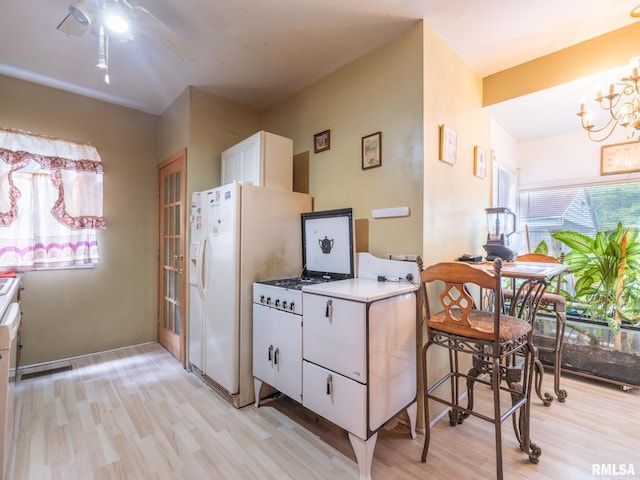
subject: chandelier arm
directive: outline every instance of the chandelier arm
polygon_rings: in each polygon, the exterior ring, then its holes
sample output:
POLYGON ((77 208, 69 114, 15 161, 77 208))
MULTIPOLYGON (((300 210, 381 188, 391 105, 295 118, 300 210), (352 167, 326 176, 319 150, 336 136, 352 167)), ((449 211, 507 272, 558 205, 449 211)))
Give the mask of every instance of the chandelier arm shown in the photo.
POLYGON ((620 78, 609 86, 608 94, 603 95, 599 90, 595 101, 601 109, 608 112, 609 120, 603 125, 597 128, 591 121, 591 111, 585 109, 584 103, 580 105, 580 110, 577 115, 581 118, 581 127, 587 131, 588 137, 591 141, 600 142, 606 140, 611 136, 618 126, 623 127, 627 139, 632 139, 636 132, 640 132, 640 76, 638 72, 640 68, 640 57, 635 57, 631 59, 632 74, 620 78), (617 84, 620 88, 620 92, 616 93, 615 88, 617 84))
POLYGON ((582 119, 582 128, 590 132, 597 133, 601 132, 609 128, 614 129, 618 122, 618 121, 615 117, 611 117, 607 122, 607 123, 597 129, 594 125, 585 124, 584 117, 582 119))

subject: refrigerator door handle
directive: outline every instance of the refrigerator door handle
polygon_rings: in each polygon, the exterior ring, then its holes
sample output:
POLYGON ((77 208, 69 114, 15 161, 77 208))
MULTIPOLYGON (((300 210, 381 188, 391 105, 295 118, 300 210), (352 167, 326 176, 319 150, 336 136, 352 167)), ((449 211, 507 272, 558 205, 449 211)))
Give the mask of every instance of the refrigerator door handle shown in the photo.
POLYGON ((198 251, 198 257, 196 263, 196 281, 199 293, 202 299, 204 297, 204 290, 205 266, 204 260, 207 241, 206 240, 206 235, 203 235, 200 244, 198 251))

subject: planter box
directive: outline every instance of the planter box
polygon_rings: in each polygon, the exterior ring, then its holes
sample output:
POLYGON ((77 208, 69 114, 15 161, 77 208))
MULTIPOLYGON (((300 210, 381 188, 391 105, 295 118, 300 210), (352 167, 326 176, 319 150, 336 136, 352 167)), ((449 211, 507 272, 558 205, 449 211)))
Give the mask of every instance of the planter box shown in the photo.
MULTIPOLYGON (((606 325, 594 322, 572 319, 568 319, 564 337, 564 343, 561 369, 571 372, 626 386, 640 387, 640 328, 634 327, 627 328, 623 327, 622 336, 623 350, 614 350, 613 345, 615 338, 606 325)), ((538 316, 534 332, 534 343, 541 347, 552 347, 555 336, 555 319, 538 316)), ((544 364, 553 365, 555 360, 552 352, 540 351, 540 359, 544 364)))

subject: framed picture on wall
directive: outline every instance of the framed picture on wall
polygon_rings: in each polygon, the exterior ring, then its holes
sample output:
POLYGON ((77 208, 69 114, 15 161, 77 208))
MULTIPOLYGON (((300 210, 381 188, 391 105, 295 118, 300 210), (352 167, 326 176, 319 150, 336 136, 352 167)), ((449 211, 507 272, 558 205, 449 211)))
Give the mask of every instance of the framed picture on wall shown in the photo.
POLYGON ((439 159, 444 162, 453 165, 456 163, 457 149, 457 133, 450 128, 440 124, 439 159))
POLYGON ((487 155, 486 150, 478 146, 474 146, 474 175, 479 178, 485 178, 486 174, 487 164, 487 155))
POLYGON ((381 166, 381 132, 377 132, 361 138, 362 140, 362 170, 381 166))
POLYGON ((318 133, 314 135, 314 153, 317 153, 331 149, 330 148, 330 130, 325 130, 325 131, 318 133))
POLYGON ((608 145, 601 146, 601 163, 600 174, 605 175, 636 172, 640 171, 640 143, 635 141, 608 145))

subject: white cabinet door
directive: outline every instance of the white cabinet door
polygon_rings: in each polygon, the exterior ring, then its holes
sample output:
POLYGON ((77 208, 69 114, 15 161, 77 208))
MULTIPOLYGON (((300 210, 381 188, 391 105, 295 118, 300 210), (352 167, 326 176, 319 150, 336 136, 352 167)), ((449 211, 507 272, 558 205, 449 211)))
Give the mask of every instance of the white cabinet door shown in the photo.
POLYGON ((276 327, 274 331, 277 336, 276 343, 276 349, 274 353, 274 366, 276 373, 275 388, 292 399, 301 402, 302 396, 302 326, 301 316, 280 311, 274 311, 276 327))
POLYGON ((260 131, 250 137, 222 152, 221 157, 222 163, 221 176, 223 185, 237 181, 247 181, 252 183, 257 186, 263 186, 262 170, 263 166, 263 160, 261 157, 261 148, 262 136, 260 131))
POLYGON ((366 305, 363 303, 306 293, 303 293, 303 310, 304 326, 303 345, 304 359, 363 383, 367 383, 366 352, 366 305))
POLYGON ((241 180, 248 181, 257 186, 265 186, 263 171, 265 167, 266 158, 262 157, 262 136, 258 133, 242 142, 239 153, 239 159, 241 175, 241 180))
POLYGON ((300 316, 271 308, 254 304, 253 309, 253 336, 254 340, 253 359, 253 375, 264 382, 296 401, 300 402, 302 397, 302 332, 300 316))
POLYGON ((317 365, 303 361, 303 406, 359 437, 367 440, 366 412, 366 386, 317 365))
POLYGON ((274 342, 271 317, 271 310, 269 307, 253 304, 253 376, 268 384, 275 387, 275 370, 273 361, 274 349, 274 342))

